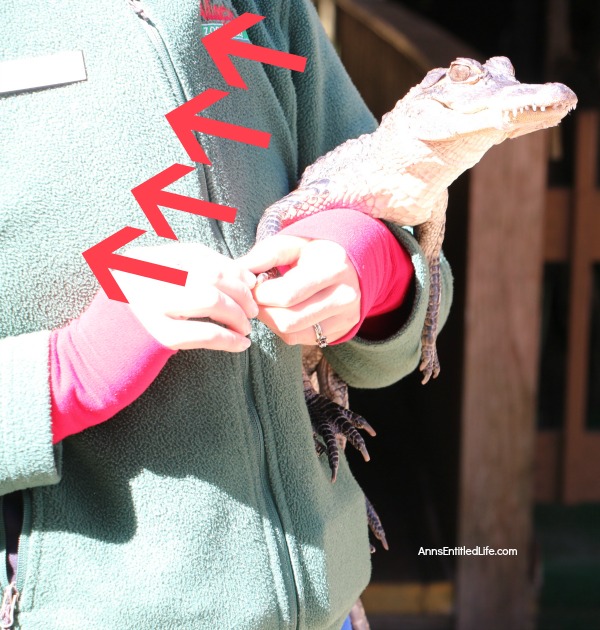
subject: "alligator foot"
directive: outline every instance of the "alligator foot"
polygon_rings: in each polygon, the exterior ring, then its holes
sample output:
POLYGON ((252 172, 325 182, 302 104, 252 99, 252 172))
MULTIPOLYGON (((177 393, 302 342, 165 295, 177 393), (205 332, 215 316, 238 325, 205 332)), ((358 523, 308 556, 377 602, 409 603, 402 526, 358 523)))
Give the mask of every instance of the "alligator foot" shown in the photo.
POLYGON ((373 437, 377 434, 364 418, 352 411, 341 406, 316 392, 309 386, 305 384, 305 397, 314 433, 316 450, 320 454, 326 451, 332 475, 332 482, 336 481, 339 464, 339 454, 338 437, 345 439, 355 448, 361 452, 365 461, 369 461, 370 457, 363 438, 357 430, 363 430, 373 437))
POLYGON ((423 377, 421 383, 425 384, 429 381, 431 377, 435 378, 439 375, 440 367, 435 340, 432 341, 424 335, 422 341, 421 362, 419 368, 423 377))
MULTIPOLYGON (((373 506, 367 497, 365 495, 365 501, 369 528, 377 540, 379 540, 385 550, 389 550, 389 548, 381 521, 373 506)), ((371 552, 375 552, 375 548, 371 544, 371 552)))

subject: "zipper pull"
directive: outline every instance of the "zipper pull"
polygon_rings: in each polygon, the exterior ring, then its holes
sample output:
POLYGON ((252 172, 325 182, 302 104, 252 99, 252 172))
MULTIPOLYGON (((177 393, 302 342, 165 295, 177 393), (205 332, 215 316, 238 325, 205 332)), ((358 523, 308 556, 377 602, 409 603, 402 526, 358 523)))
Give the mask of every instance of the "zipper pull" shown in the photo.
POLYGON ((12 583, 5 589, 0 607, 0 628, 3 630, 10 630, 14 623, 14 614, 19 595, 14 582, 10 582, 12 583))
POLYGON ((139 17, 144 20, 148 20, 149 19, 141 0, 126 0, 129 5, 138 16, 139 17))

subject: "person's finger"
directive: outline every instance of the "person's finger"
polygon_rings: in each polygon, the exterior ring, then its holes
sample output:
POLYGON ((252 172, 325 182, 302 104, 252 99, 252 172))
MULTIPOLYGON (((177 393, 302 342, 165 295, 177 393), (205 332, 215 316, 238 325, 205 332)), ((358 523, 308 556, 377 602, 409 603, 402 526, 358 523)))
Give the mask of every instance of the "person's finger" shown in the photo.
POLYGON ((318 292, 300 304, 288 307, 261 307, 259 319, 263 320, 278 333, 291 334, 306 329, 316 322, 332 317, 339 317, 342 326, 347 323, 347 330, 353 327, 360 317, 360 293, 355 288, 348 285, 342 284, 328 287, 318 292))
MULTIPOLYGON (((295 332, 285 333, 279 330, 276 326, 272 327, 268 322, 269 314, 261 312, 260 319, 280 337, 283 341, 289 345, 303 345, 312 346, 317 345, 317 338, 315 329, 313 324, 295 332)), ((343 316, 334 316, 318 321, 321 326, 322 333, 326 338, 328 343, 332 343, 343 337, 352 327, 343 316)))
POLYGON ((284 276, 267 280, 255 288, 254 294, 257 304, 265 306, 292 307, 300 304, 312 298, 320 292, 337 283, 341 280, 340 276, 343 270, 331 267, 299 265, 287 271, 284 276))
POLYGON ((252 289, 256 283, 256 276, 248 268, 200 243, 173 243, 168 245, 135 247, 126 250, 127 256, 137 259, 164 265, 188 271, 188 273, 196 275, 203 275, 208 279, 215 273, 237 277, 252 289))
POLYGON ((302 247, 307 244, 308 240, 300 237, 283 235, 276 235, 258 243, 252 250, 245 255, 237 259, 236 262, 255 274, 269 270, 274 267, 294 264, 299 258, 302 247))
POLYGON ((173 349, 205 349, 232 352, 241 352, 247 349, 251 344, 250 340, 245 336, 211 322, 204 322, 177 320, 165 318, 165 321, 161 328, 160 342, 173 349))
POLYGON ((265 281, 255 288, 254 295, 259 304, 284 307, 299 304, 331 285, 347 282, 351 282, 355 273, 343 247, 334 242, 321 240, 307 242, 302 248, 296 266, 288 270, 284 276, 265 281))
POLYGON ((247 318, 251 319, 257 316, 258 312, 258 306, 252 293, 250 286, 235 275, 222 274, 218 274, 211 285, 207 284, 203 281, 196 283, 195 278, 192 276, 188 293, 195 295, 200 295, 205 287, 209 286, 213 286, 227 295, 235 301, 243 310, 247 318))
POLYGON ((202 308, 215 290, 219 290, 227 295, 240 306, 247 319, 255 318, 258 313, 258 307, 249 286, 239 278, 239 269, 232 269, 230 273, 223 273, 215 270, 207 281, 206 274, 189 273, 185 287, 179 286, 144 277, 136 276, 115 270, 114 276, 130 303, 140 308, 144 307, 150 310, 169 312, 179 309, 202 308))
POLYGON ((186 293, 181 295, 178 301, 171 304, 163 313, 173 319, 209 318, 215 322, 219 323, 243 335, 250 334, 251 326, 246 314, 238 302, 217 287, 206 285, 199 294, 186 293))

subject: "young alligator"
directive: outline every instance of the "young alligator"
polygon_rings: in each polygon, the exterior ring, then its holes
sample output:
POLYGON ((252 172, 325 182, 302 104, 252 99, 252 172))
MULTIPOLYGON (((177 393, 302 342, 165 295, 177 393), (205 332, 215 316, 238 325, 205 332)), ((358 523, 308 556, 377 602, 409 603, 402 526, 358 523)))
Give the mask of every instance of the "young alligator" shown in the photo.
MULTIPOLYGON (((533 85, 517 82, 512 64, 506 57, 493 57, 483 64, 469 58, 457 58, 449 67, 431 70, 420 84, 410 90, 383 119, 377 131, 345 142, 319 159, 306 169, 296 189, 266 210, 258 226, 257 241, 281 231, 285 226, 314 213, 336 208, 350 208, 399 225, 415 227, 415 234, 429 265, 430 292, 422 339, 421 369, 424 383, 439 373, 436 342, 440 301, 440 255, 444 232, 448 186, 463 172, 477 163, 492 146, 536 130, 554 126, 577 104, 576 95, 560 83, 533 85)), ((327 450, 334 481, 338 465, 337 438, 346 439, 368 459, 365 444, 357 429, 373 430, 363 419, 347 410, 347 388, 335 375, 318 348, 304 349, 305 391, 315 433, 324 441, 316 446, 319 451, 327 450), (327 400, 319 396, 311 386, 311 382, 327 400), (332 405, 330 399, 342 406, 332 405)))

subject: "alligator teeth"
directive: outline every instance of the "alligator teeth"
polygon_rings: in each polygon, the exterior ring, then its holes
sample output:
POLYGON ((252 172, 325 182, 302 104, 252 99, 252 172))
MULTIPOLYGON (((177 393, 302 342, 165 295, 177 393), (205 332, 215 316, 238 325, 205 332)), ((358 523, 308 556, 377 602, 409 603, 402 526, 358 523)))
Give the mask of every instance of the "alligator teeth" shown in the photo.
POLYGON ((545 112, 546 108, 545 106, 541 106, 540 109, 540 111, 545 112))
POLYGON ((524 108, 522 106, 519 110, 520 113, 523 113, 524 112, 524 108))
POLYGON ((532 109, 534 112, 538 110, 537 109, 536 105, 532 105, 532 109))
POLYGON ((517 109, 515 108, 513 108, 512 112, 514 117, 518 116, 517 115, 517 109))

